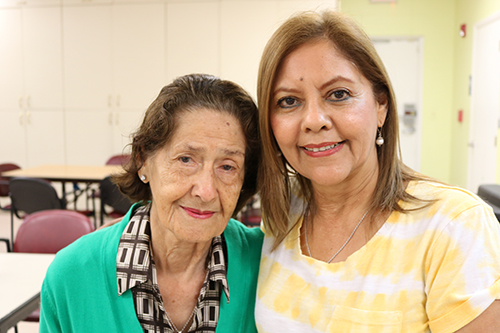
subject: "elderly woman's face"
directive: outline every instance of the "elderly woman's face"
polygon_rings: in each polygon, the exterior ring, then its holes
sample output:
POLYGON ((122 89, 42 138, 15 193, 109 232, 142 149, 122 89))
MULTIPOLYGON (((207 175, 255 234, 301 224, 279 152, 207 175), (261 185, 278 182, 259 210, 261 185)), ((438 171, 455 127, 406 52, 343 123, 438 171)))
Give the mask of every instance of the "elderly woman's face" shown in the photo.
POLYGON ((312 181, 313 185, 337 185, 357 177, 372 177, 377 165, 377 158, 375 142, 377 130, 384 123, 387 105, 381 105, 375 100, 370 83, 349 60, 337 51, 331 41, 324 40, 302 45, 286 57, 278 74, 272 94, 270 121, 273 132, 283 154, 294 169, 302 175, 312 181))
POLYGON ((235 208, 243 184, 246 141, 239 121, 232 115, 207 109, 183 112, 178 119, 177 128, 170 141, 153 156, 147 159, 140 173, 146 175, 150 185, 152 193, 151 223, 174 235, 178 240, 190 242, 202 242, 207 241, 223 232, 235 208))

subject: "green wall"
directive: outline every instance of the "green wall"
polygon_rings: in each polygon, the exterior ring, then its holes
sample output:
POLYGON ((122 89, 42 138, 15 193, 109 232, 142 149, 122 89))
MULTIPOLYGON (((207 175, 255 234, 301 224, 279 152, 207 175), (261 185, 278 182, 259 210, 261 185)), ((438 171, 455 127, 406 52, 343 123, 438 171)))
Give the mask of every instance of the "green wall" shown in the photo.
POLYGON ((399 0, 395 3, 372 3, 368 0, 341 0, 341 11, 356 19, 370 36, 416 36, 424 38, 423 81, 421 172, 441 180, 464 187, 467 185, 467 169, 470 98, 468 94, 471 69, 473 28, 476 23, 500 10, 500 1, 496 0, 399 0), (464 39, 459 36, 460 24, 467 24, 467 35, 464 39), (463 123, 458 122, 458 110, 464 111, 463 123))
MULTIPOLYGON (((469 76, 471 75, 472 65, 473 32, 475 24, 500 11, 500 1, 496 0, 457 0, 456 23, 457 27, 462 24, 467 24, 467 36, 461 39, 458 35, 454 36, 456 49, 455 54, 455 73, 454 96, 454 110, 464 110, 464 123, 459 123, 453 120, 452 127, 451 165, 453 166, 451 170, 451 179, 455 183, 465 187, 467 183, 468 159, 468 146, 470 119, 470 106, 471 100, 468 93, 469 89, 469 76)), ((497 161, 497 182, 499 182, 499 169, 500 163, 497 161)), ((500 157, 500 153, 497 153, 497 157, 500 157)))

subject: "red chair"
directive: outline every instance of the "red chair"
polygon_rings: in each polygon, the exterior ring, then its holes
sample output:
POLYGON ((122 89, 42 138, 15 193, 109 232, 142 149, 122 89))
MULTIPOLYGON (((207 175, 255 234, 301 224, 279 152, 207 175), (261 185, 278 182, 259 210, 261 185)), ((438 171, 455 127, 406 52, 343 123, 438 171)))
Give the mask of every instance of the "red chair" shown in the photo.
MULTIPOLYGON (((80 213, 73 211, 56 209, 36 212, 26 216, 17 233, 14 243, 13 252, 34 253, 56 253, 82 236, 93 231, 94 227, 90 219, 86 216, 80 213)), ((39 321, 40 310, 38 308, 23 321, 39 321)), ((11 252, 8 239, 0 239, 6 243, 8 251, 11 252)))
POLYGON ((116 155, 112 156, 107 160, 106 165, 121 165, 123 166, 127 164, 130 159, 130 155, 128 154, 123 154, 121 155, 116 155))
MULTIPOLYGON (((5 164, 0 164, 0 197, 9 197, 9 179, 1 176, 2 172, 19 169, 21 168, 17 165, 12 163, 3 163, 5 164)), ((1 210, 9 211, 10 209, 10 205, 8 205, 4 207, 0 207, 1 210)))
POLYGON ((258 203, 257 196, 253 196, 239 214, 238 220, 244 224, 248 227, 261 227, 262 215, 261 210, 258 203), (258 207, 254 207, 255 204, 258 207))

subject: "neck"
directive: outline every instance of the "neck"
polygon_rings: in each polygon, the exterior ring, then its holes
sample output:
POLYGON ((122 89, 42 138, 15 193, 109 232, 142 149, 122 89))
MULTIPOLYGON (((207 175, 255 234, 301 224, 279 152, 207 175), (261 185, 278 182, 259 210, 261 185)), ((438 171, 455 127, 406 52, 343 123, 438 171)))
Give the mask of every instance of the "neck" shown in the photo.
POLYGON ((316 221, 326 221, 340 223, 352 223, 355 219, 347 218, 350 216, 359 217, 367 211, 371 205, 374 192, 375 192, 378 176, 378 168, 375 172, 360 179, 350 181, 348 180, 340 184, 325 186, 313 184, 313 192, 315 208, 311 217, 316 221))
POLYGON ((212 243, 212 239, 202 242, 189 242, 178 239, 174 234, 151 216, 151 233, 152 255, 154 259, 156 268, 159 274, 164 273, 170 276, 182 276, 186 278, 190 276, 197 275, 202 271, 204 272, 206 268, 206 259, 212 243))
POLYGON ((153 236, 152 245, 153 256, 157 271, 172 275, 180 274, 186 276, 198 274, 201 270, 205 272, 207 256, 211 245, 211 241, 202 244, 200 243, 187 243, 177 240, 164 241, 166 239, 157 238, 153 236))

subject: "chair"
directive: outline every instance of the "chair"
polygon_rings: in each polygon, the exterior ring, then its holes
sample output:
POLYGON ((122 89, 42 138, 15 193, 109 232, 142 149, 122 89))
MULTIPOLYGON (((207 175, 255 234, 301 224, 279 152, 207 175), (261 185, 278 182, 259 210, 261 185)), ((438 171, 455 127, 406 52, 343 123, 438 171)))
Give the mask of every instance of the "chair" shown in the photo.
MULTIPOLYGON (((36 212, 26 216, 18 231, 12 250, 9 246, 8 240, 4 239, 0 240, 6 242, 8 251, 28 253, 56 253, 82 236, 93 231, 94 227, 89 218, 78 212, 56 209, 36 212)), ((38 309, 29 315, 24 321, 39 321, 40 310, 38 309)))
POLYGON ((101 226, 104 221, 104 215, 111 216, 109 217, 117 218, 125 215, 133 203, 124 195, 120 191, 118 187, 112 180, 110 176, 108 176, 100 182, 100 192, 101 210, 100 208, 101 226), (110 206, 113 210, 107 214, 106 209, 105 211, 106 206, 110 206))
MULTIPOLYGON (((12 163, 3 163, 5 164, 0 164, 0 197, 8 197, 9 195, 9 179, 1 176, 2 172, 19 169, 21 168, 17 165, 12 163)), ((9 211, 10 209, 10 205, 6 205, 8 206, 2 207, 0 205, 0 209, 5 211, 9 211)))
POLYGON ((112 156, 107 160, 106 165, 126 165, 130 159, 130 155, 128 154, 122 154, 120 155, 116 155, 112 156))
POLYGON ((25 216, 38 211, 53 209, 62 209, 64 206, 64 201, 58 197, 58 195, 56 191, 49 182, 41 179, 20 177, 16 177, 11 179, 9 183, 10 196, 11 200, 11 242, 13 245, 14 239, 14 216, 22 220, 25 216))
MULTIPOLYGON (((75 203, 81 193, 86 192, 87 206, 88 208, 88 200, 95 200, 95 198, 100 198, 100 194, 99 190, 92 187, 90 183, 87 183, 85 189, 81 190, 77 183, 73 183, 73 186, 75 193, 79 193, 75 198, 75 203)), ((130 154, 120 154, 118 155, 113 155, 106 161, 105 165, 121 165, 123 166, 127 164, 130 159, 130 154)), ((102 224, 102 218, 101 221, 102 224)))
POLYGON ((248 201, 246 205, 239 214, 239 220, 248 227, 260 227, 262 219, 262 215, 261 210, 258 206, 259 206, 258 197, 254 196, 248 201), (258 207, 254 207, 255 204, 258 207))
POLYGON ((491 206, 498 221, 500 221, 500 184, 484 184, 479 186, 478 191, 478 196, 480 197, 487 203, 491 206))

